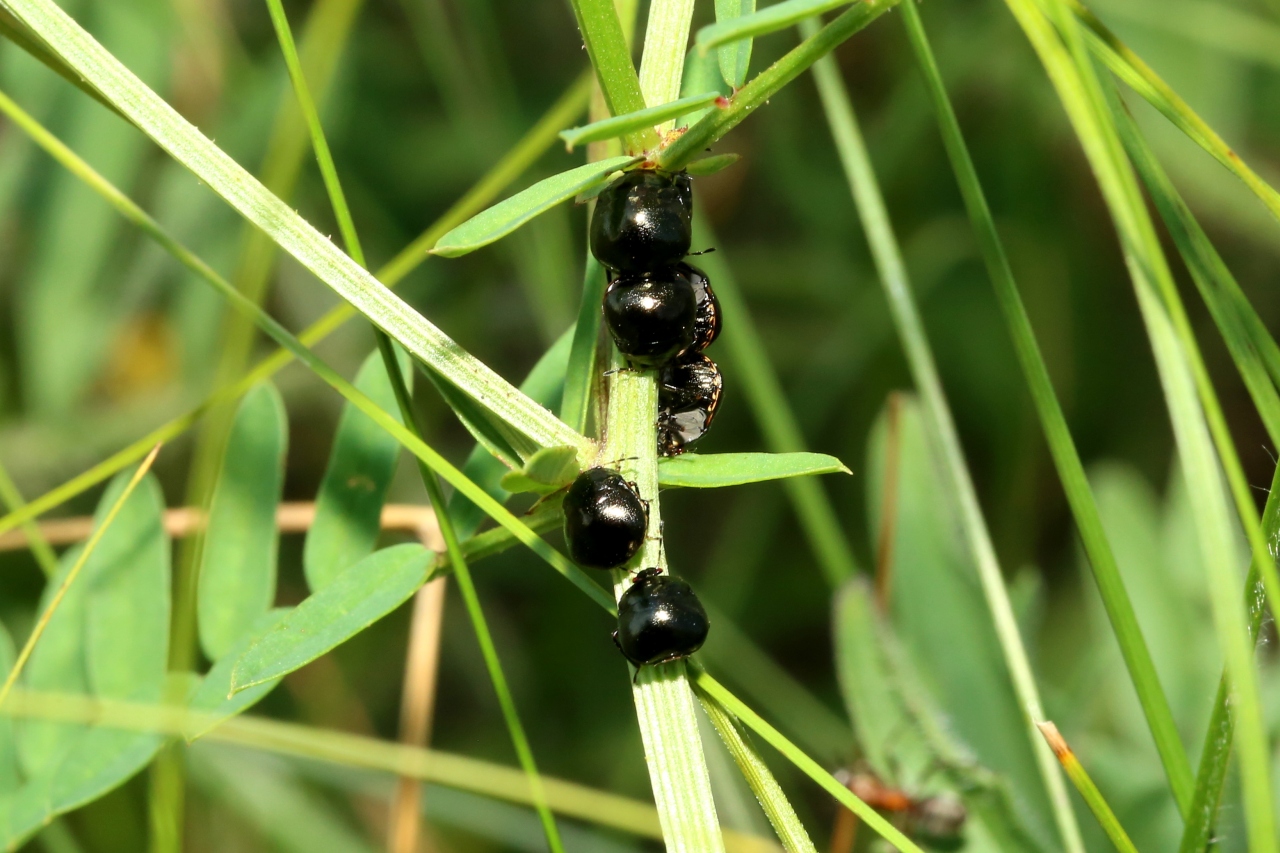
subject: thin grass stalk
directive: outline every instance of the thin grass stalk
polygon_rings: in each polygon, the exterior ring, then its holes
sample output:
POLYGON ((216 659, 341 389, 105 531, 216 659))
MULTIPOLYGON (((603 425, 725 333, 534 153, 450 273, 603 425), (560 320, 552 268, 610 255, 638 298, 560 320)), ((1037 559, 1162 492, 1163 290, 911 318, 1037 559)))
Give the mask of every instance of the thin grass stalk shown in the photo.
MULTIPOLYGON (((571 4, 602 94, 610 114, 616 116, 640 110, 647 105, 631 56, 628 39, 613 0, 571 0, 571 4)), ((657 144, 659 139, 652 129, 645 129, 629 135, 625 141, 628 153, 638 154, 657 144)))
MULTIPOLYGON (((1041 738, 1035 723, 1044 717, 1040 697, 985 520, 979 504, 919 313, 909 287, 906 271, 853 109, 834 61, 827 58, 814 64, 814 76, 832 132, 915 382, 923 403, 932 444, 946 473, 960 511, 963 531, 981 584, 1013 686, 1025 716, 1026 733, 1046 789, 1061 840, 1068 853, 1083 853, 1084 849, 1076 819, 1056 760, 1041 738)), ((816 30, 816 22, 802 23, 802 33, 808 35, 816 30)))
MULTIPOLYGON (((30 519, 21 524, 26 534, 26 542, 37 564, 48 579, 57 573, 58 557, 35 521, 30 519)), ((22 494, 4 466, 0 462, 0 497, 8 511, 16 511, 25 504, 22 494)))
POLYGON ((1139 853, 1111 808, 1053 722, 1044 722, 1039 725, 1042 734, 1080 794, 1119 853, 1139 853))
MULTIPOLYGON (((584 110, 591 81, 585 74, 561 97, 515 147, 418 238, 378 271, 378 278, 392 288, 426 259, 428 250, 444 234, 487 206, 498 194, 533 163, 556 141, 558 131, 584 110)), ((234 399, 292 362, 294 355, 282 347, 237 380, 217 388, 203 403, 165 424, 81 474, 0 518, 0 534, 31 520, 93 487, 144 456, 154 444, 170 441, 198 423, 214 407, 234 399)), ((109 185, 87 178, 79 158, 1 91, 0 109, 59 162, 82 178, 130 221, 145 232, 184 266, 194 269, 202 262, 163 232, 150 229, 149 218, 132 201, 109 185)), ((358 313, 349 303, 336 306, 298 335, 305 346, 314 346, 358 313)))
MULTIPOLYGON (((732 323, 721 339, 735 382, 740 386, 769 450, 774 453, 797 452, 808 449, 801 427, 776 371, 767 356, 768 350, 724 254, 717 252, 699 258, 699 264, 715 283, 716 293, 726 316, 732 317, 732 323)), ((859 571, 858 562, 827 492, 818 478, 788 478, 782 484, 827 583, 834 588, 859 571)), ((703 215, 695 214, 694 232, 696 245, 715 246, 720 244, 703 215)))
POLYGON ((34 626, 0 688, 0 707, 4 703, 47 627, 49 622, 99 543, 118 515, 123 506, 151 467, 160 450, 161 445, 156 445, 131 477, 121 494, 110 508, 61 583, 34 626))
POLYGON ((909 2, 902 6, 903 19, 915 57, 925 79, 948 154, 1010 335, 1104 604, 1132 682, 1163 765, 1168 783, 1184 817, 1190 805, 1193 783, 1191 766, 1119 569, 1090 486, 1020 294, 1014 276, 936 62, 917 7, 909 2))
POLYGON ((1246 820, 1252 851, 1277 851, 1265 729, 1245 616, 1237 604, 1231 561, 1232 519, 1223 499, 1233 496, 1257 567, 1269 594, 1280 585, 1275 565, 1261 538, 1260 521, 1210 382, 1125 152, 1114 126, 1112 111, 1118 104, 1114 88, 1098 80, 1077 22, 1064 3, 1054 1, 1048 8, 1065 44, 1059 42, 1032 0, 1008 0, 1048 68, 1092 166, 1117 227, 1155 355, 1191 497, 1208 574, 1215 621, 1226 654, 1239 716, 1246 820), (1222 470, 1227 478, 1223 494, 1222 470))
POLYGON ((1280 220, 1280 193, 1266 182, 1149 66, 1094 15, 1086 6, 1076 0, 1070 0, 1069 5, 1076 16, 1088 27, 1087 38, 1089 47, 1114 74, 1165 116, 1178 128, 1242 181, 1263 203, 1274 217, 1280 220))

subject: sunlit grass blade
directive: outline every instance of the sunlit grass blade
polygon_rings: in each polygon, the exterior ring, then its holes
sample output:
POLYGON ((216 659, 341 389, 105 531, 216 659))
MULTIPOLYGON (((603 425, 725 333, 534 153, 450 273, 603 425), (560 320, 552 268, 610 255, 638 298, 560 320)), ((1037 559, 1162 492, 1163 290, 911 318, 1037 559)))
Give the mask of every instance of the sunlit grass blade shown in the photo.
MULTIPOLYGON (((1231 708, 1231 687, 1228 673, 1224 672, 1220 679, 1202 748, 1189 815, 1185 823, 1178 853, 1201 853, 1208 848, 1219 817, 1219 806, 1230 761, 1234 736, 1235 720, 1231 708)), ((1256 566, 1251 566, 1245 584, 1244 605, 1248 613, 1248 630, 1252 641, 1257 641, 1268 608, 1256 566)), ((1263 514, 1263 533, 1268 542, 1275 542, 1280 535, 1280 466, 1276 466, 1263 514)))
POLYGON ((120 495, 106 513, 94 533, 86 543, 78 558, 41 614, 8 673, 0 689, 0 706, 10 693, 23 668, 59 605, 105 535, 131 495, 147 473, 159 452, 161 446, 157 445, 142 462, 122 490, 120 495))
POLYGON ((1165 769, 1169 784, 1182 811, 1189 806, 1193 775, 1170 708, 1103 526, 1099 511, 1014 278, 1013 273, 930 46, 918 8, 909 2, 901 9, 910 42, 932 99, 944 142, 971 221, 979 239, 981 250, 1060 478, 1121 651, 1165 769))
MULTIPOLYGON (((222 722, 205 736, 209 742, 232 744, 305 760, 380 771, 397 776, 406 776, 519 804, 533 805, 525 774, 519 769, 452 753, 407 746, 390 741, 257 717, 239 717, 222 722)), ((83 695, 16 689, 0 710, 5 716, 86 724, 129 731, 162 733, 178 736, 190 728, 208 725, 211 716, 179 706, 108 700, 83 695)), ((661 839, 656 811, 651 804, 563 780, 543 776, 548 798, 554 811, 563 816, 647 838, 661 839)), ((730 853, 763 853, 777 848, 761 838, 728 832, 730 853)))
POLYGON ((679 170, 764 104, 774 94, 839 45, 893 7, 899 0, 864 0, 809 36, 804 41, 750 81, 733 95, 728 106, 708 113, 658 154, 657 165, 662 169, 679 170))
POLYGON ((703 708, 749 785, 782 843, 787 853, 817 853, 814 845, 780 786, 749 740, 737 721, 718 703, 699 695, 703 708))
POLYGON ((571 151, 578 145, 621 137, 642 128, 655 126, 712 103, 720 96, 719 91, 706 93, 683 98, 633 113, 611 118, 563 131, 559 135, 565 141, 567 150, 571 151))
POLYGON ((852 474, 850 470, 836 458, 825 454, 802 452, 786 453, 736 453, 702 454, 687 453, 659 460, 658 473, 660 485, 700 488, 715 488, 774 480, 834 473, 852 474))
POLYGON ((116 108, 91 86, 73 71, 22 25, 4 6, 0 3, 0 36, 14 44, 69 82, 110 110, 125 118, 116 108))
POLYGON ((451 258, 462 256, 492 243, 509 234, 550 208, 607 181, 612 173, 638 162, 638 157, 620 156, 600 162, 586 164, 543 180, 479 214, 440 237, 430 253, 451 258))
MULTIPOLYGON (((379 271, 377 277, 392 287, 420 265, 438 237, 483 208, 554 143, 558 130, 581 113, 586 104, 591 79, 584 75, 552 106, 542 119, 459 200, 420 236, 379 271)), ((243 376, 215 390, 203 404, 161 426, 81 474, 0 519, 0 533, 35 518, 101 482, 143 457, 153 445, 171 440, 194 426, 211 410, 225 402, 237 399, 256 383, 269 378, 293 360, 291 351, 281 348, 243 376)), ((102 178, 1 91, 0 109, 59 162, 91 186, 129 220, 185 266, 198 273, 202 262, 160 229, 143 210, 102 178)), ((318 343, 358 313, 350 304, 343 304, 331 310, 299 334, 299 340, 309 347, 318 343)))
MULTIPOLYGON (((803 432, 776 372, 768 357, 768 350, 723 251, 700 257, 700 265, 715 282, 716 293, 726 316, 734 319, 726 327, 718 345, 725 348, 724 361, 738 379, 768 449, 774 453, 804 452, 806 448, 803 432)), ((783 485, 828 584, 833 588, 858 571, 858 563, 830 500, 820 481, 802 478, 786 480, 783 485)), ((719 245, 704 218, 695 214, 695 241, 700 245, 719 245)))
POLYGON ((496 373, 461 348, 364 270, 200 133, 49 0, 12 0, 10 8, 145 132, 293 256, 426 364, 503 420, 520 429, 539 445, 576 444, 585 458, 591 454, 591 443, 514 389, 496 373))
POLYGON ((1136 848, 1121 825, 1110 807, 1053 722, 1042 722, 1040 726, 1040 730, 1080 794, 1092 811, 1116 849, 1122 853, 1138 853, 1136 848))
POLYGON ((877 812, 857 797, 818 764, 806 755, 769 724, 705 672, 696 672, 694 682, 700 694, 710 701, 718 704, 767 742, 812 780, 834 797, 839 803, 849 809, 870 827, 902 853, 923 853, 919 847, 877 812))
POLYGON ((1048 4, 1057 32, 1032 0, 1006 0, 1044 64, 1088 158, 1116 226, 1154 354, 1190 496, 1218 634, 1226 654, 1240 730, 1240 750, 1246 817, 1251 846, 1256 852, 1277 850, 1266 741, 1251 643, 1239 605, 1231 563, 1234 521, 1227 500, 1232 496, 1263 580, 1276 577, 1275 566, 1261 538, 1257 512, 1163 253, 1111 117, 1118 96, 1114 88, 1099 81, 1075 17, 1061 0, 1049 0, 1048 4))
POLYGON ((695 48, 705 55, 712 49, 788 29, 801 21, 849 4, 853 0, 784 0, 767 5, 758 11, 710 24, 699 29, 695 38, 695 48))
MULTIPOLYGON (((1032 745, 1061 839, 1068 853, 1083 853, 1083 844, 1062 777, 1050 750, 1043 744, 1034 721, 1044 718, 1039 694, 986 523, 982 513, 924 327, 911 292, 905 265, 850 101, 835 63, 827 58, 814 64, 814 76, 831 129, 914 381, 922 401, 931 438, 959 510, 964 537, 972 556, 1014 688, 1025 715, 1026 735, 1032 745)), ((811 21, 802 24, 802 33, 810 37, 817 25, 811 21)))
POLYGON ((1087 39, 1091 49, 1113 73, 1164 115, 1189 137, 1240 179, 1263 203, 1274 216, 1280 219, 1280 193, 1259 176, 1160 76, 1110 30, 1082 3, 1073 0, 1070 4, 1074 12, 1088 27, 1087 39))

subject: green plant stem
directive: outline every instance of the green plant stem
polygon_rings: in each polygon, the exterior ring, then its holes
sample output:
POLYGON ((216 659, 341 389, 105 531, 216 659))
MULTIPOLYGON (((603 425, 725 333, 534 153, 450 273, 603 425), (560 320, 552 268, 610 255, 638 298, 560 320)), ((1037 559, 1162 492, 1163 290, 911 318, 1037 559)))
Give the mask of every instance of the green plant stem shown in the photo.
POLYGON ((815 28, 802 43, 754 78, 733 95, 727 107, 713 109, 658 154, 657 165, 661 168, 674 171, 682 168, 767 101, 770 97, 843 42, 897 4, 898 0, 863 0, 820 29, 815 28))
MULTIPOLYGON (((654 797, 662 824, 664 839, 669 850, 713 853, 723 846, 695 712, 695 704, 683 660, 665 664, 641 667, 634 676, 632 689, 654 797)), ((649 525, 646 541, 629 567, 614 572, 614 594, 617 599, 630 587, 632 570, 643 567, 668 568, 661 536, 661 516, 657 472, 657 442, 654 427, 657 415, 657 392, 655 372, 624 368, 619 357, 609 381, 608 407, 602 463, 619 469, 649 504, 649 525)))
POLYGON ((1110 30, 1085 6, 1077 0, 1070 0, 1072 10, 1088 28, 1087 39, 1089 47, 1116 76, 1164 115, 1177 127, 1242 181, 1263 203, 1276 218, 1280 220, 1280 194, 1264 180, 1148 65, 1110 30))
POLYGON ((906 853, 923 853, 919 847, 871 807, 857 797, 847 788, 709 675, 699 670, 693 678, 699 693, 717 704, 752 730, 897 849, 906 853))
MULTIPOLYGON (((1063 844, 1068 853, 1083 853, 1083 845, 1067 791, 1054 758, 1034 724, 1044 718, 1040 697, 994 549, 976 495, 928 340, 909 285, 906 271, 853 109, 834 62, 826 58, 814 64, 815 80, 890 307, 916 386, 921 396, 931 440, 961 513, 961 524, 995 628, 1015 692, 1025 715, 1027 737, 1033 750, 1063 844)), ((809 36, 818 26, 811 20, 802 25, 802 33, 809 36)))
MULTIPOLYGON (((29 549, 46 578, 51 578, 57 573, 58 557, 43 535, 38 524, 29 519, 22 524, 29 549)), ((17 486, 4 466, 0 463, 0 500, 10 512, 18 510, 25 502, 17 486)))
POLYGON ((1084 768, 1052 722, 1040 723, 1040 729, 1046 741, 1050 745, 1065 771, 1113 844, 1120 853, 1137 853, 1137 850, 1107 802, 1084 768))
MULTIPOLYGON (((393 287, 425 260, 428 251, 438 238, 489 204, 555 142, 559 129, 579 115, 586 105, 592 79, 584 74, 505 157, 495 164, 481 180, 414 241, 377 272, 379 280, 393 287)), ((214 407, 237 398, 254 385, 271 377, 293 360, 292 352, 282 347, 243 376, 216 389, 202 404, 165 424, 81 474, 0 519, 0 533, 31 520, 102 482, 142 457, 154 444, 171 440, 197 424, 214 407)), ((84 179, 83 161, 0 91, 0 109, 60 163, 84 179)), ((151 231, 135 214, 141 211, 126 197, 104 182, 88 180, 90 186, 185 266, 196 258, 162 232, 151 231)), ((307 346, 314 346, 358 313, 350 304, 336 306, 298 335, 300 341, 307 346)))
POLYGON ((1100 514, 1012 272, 973 163, 931 49, 918 8, 911 2, 900 7, 908 36, 931 97, 942 137, 1013 343, 1105 607, 1165 771, 1166 778, 1184 817, 1188 812, 1193 784, 1191 765, 1183 747, 1167 700, 1102 523, 1100 514))
MULTIPOLYGON (((726 363, 741 386, 768 449, 774 453, 797 452, 807 450, 803 432, 780 380, 767 355, 768 351, 724 255, 718 252, 700 257, 700 264, 714 282, 717 295, 726 316, 732 318, 719 345, 726 349, 726 363)), ((820 481, 815 478, 792 478, 784 481, 783 486, 826 580, 833 589, 859 571, 858 563, 829 497, 820 481)), ((695 241, 698 245, 715 246, 719 243, 703 216, 695 215, 695 241)))
MULTIPOLYGON (((475 587, 461 544, 449 513, 442 489, 435 473, 418 459, 419 473, 430 502, 436 511, 436 519, 461 593, 519 762, 526 775, 533 804, 541 820, 548 845, 552 853, 563 853, 564 849, 528 739, 520 719, 475 587)), ((390 379, 404 423, 415 436, 422 437, 412 406, 412 402, 392 342, 385 334, 375 330, 379 349, 390 379)))

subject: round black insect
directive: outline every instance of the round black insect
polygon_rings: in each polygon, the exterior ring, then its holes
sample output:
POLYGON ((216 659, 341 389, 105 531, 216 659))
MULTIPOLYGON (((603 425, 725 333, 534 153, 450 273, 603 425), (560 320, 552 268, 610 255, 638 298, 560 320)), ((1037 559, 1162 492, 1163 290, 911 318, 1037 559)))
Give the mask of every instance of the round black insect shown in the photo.
POLYGON ((622 566, 634 556, 645 539, 648 520, 648 508, 634 487, 623 479, 618 472, 600 467, 593 467, 581 473, 569 488, 563 501, 564 519, 564 536, 571 559, 579 565, 599 569, 610 569, 622 566))
POLYGON ((662 663, 683 658, 699 650, 706 638, 709 626, 706 612, 687 582, 663 574, 655 567, 638 572, 632 585, 618 601, 618 628, 614 635, 615 642, 624 655, 637 666, 662 663))
POLYGON ((631 361, 642 366, 655 366, 663 364, 690 347, 694 340, 698 308, 697 295, 689 276, 676 274, 675 268, 669 267, 659 271, 624 275, 614 280, 607 291, 604 302, 604 316, 618 350, 631 361))
POLYGON ((704 350, 714 342, 721 330, 722 316, 718 300, 705 273, 689 264, 681 263, 675 269, 677 275, 688 279, 695 295, 696 308, 694 328, 694 339, 690 349, 698 351, 704 350))
POLYGON ((672 174, 649 170, 635 170, 625 174, 599 194, 590 227, 590 242, 592 253, 606 267, 621 272, 651 271, 677 263, 689 252, 691 241, 692 194, 689 176, 683 173, 672 174))
POLYGON ((722 397, 723 379, 718 367, 709 357, 697 352, 686 355, 664 366, 659 375, 658 394, 659 412, 657 427, 659 452, 664 456, 680 455, 687 445, 699 439, 709 428, 717 411, 722 397))

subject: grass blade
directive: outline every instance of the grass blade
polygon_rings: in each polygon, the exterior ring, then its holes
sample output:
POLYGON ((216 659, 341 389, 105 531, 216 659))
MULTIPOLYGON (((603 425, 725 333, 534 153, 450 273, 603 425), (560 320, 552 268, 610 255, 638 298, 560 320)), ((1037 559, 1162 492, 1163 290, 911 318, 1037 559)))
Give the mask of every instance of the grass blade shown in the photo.
POLYGON ((660 485, 699 488, 715 488, 774 480, 834 473, 853 473, 836 458, 825 454, 801 452, 786 453, 735 453, 703 454, 687 453, 659 460, 658 477, 660 485))
POLYGON ((567 150, 571 151, 578 145, 618 138, 642 128, 653 127, 710 104, 720 97, 720 93, 714 91, 682 98, 632 113, 607 119, 560 132, 560 137, 565 140, 567 150))
POLYGON ((273 384, 265 383, 246 394, 232 424, 222 468, 213 491, 205 534, 198 595, 198 623, 201 645, 211 660, 219 660, 270 609, 275 598, 278 534, 274 509, 281 499, 288 432, 287 416, 282 399, 273 384))
POLYGON ((1042 734, 1077 789, 1118 851, 1122 853, 1138 853, 1136 849, 1103 796, 1085 770, 1053 722, 1044 722, 1039 725, 1042 734))
MULTIPOLYGON (((419 237, 379 271, 378 277, 390 286, 396 285, 420 264, 439 236, 481 209, 550 147, 558 130, 582 112, 588 95, 590 78, 584 75, 556 102, 542 119, 472 188, 419 237)), ((102 462, 0 519, 0 533, 46 512, 108 478, 146 455, 151 447, 180 436, 220 404, 237 399, 258 382, 266 380, 293 360, 292 352, 282 347, 245 375, 218 388, 203 404, 159 427, 102 462)), ((160 228, 150 216, 92 169, 9 98, 0 91, 0 109, 60 163, 97 191, 124 216, 185 266, 203 277, 204 263, 160 228)), ((300 333, 299 340, 309 347, 324 339, 357 313, 349 303, 335 307, 300 333)))
MULTIPOLYGON (((694 5, 694 0, 651 0, 647 21, 639 78, 640 86, 647 106, 651 107, 669 103, 679 98, 694 5)), ((666 121, 657 128, 659 135, 670 130, 674 122, 666 121)))
POLYGON ((586 164, 543 180, 477 215, 440 238, 430 253, 446 257, 458 257, 490 244, 509 234, 550 208, 573 197, 578 194, 608 181, 612 173, 639 161, 637 157, 621 156, 599 162, 586 164))
MULTIPOLYGON (((718 14, 716 23, 702 27, 696 34, 695 48, 704 55, 713 49, 777 32, 794 26, 801 21, 849 4, 854 0, 782 0, 752 13, 724 18, 718 14)), ((724 79, 736 88, 741 86, 741 81, 734 83, 726 72, 724 79)), ((748 40, 747 50, 749 56, 750 44, 748 40)), ((721 59, 722 69, 725 62, 721 59)))
MULTIPOLYGON (((620 19, 613 0, 571 0, 571 4, 602 94, 610 114, 616 116, 639 111, 647 106, 620 19)), ((627 138, 628 153, 637 154, 658 143, 658 136, 651 130, 642 130, 627 138)))
MULTIPOLYGON (((1083 853, 1078 827, 1056 762, 1035 728, 1035 721, 1043 718, 1040 697, 999 566, 925 332, 909 286, 905 266, 851 104, 833 60, 823 60, 814 65, 815 79, 849 183, 925 412, 930 434, 959 508, 963 530, 1019 702, 1026 716, 1027 730, 1064 847, 1071 853, 1083 853)), ((811 33, 817 25, 807 21, 801 32, 811 33)))
POLYGON ((502 419, 520 429, 539 445, 575 444, 585 458, 591 453, 590 443, 513 388, 489 368, 472 357, 360 267, 212 143, 100 46, 95 40, 49 0, 11 0, 11 10, 158 143, 303 264, 420 359, 502 419))
POLYGON ((1191 767, 1174 722, 1173 716, 1104 530, 1098 508, 1015 281, 1014 276, 933 54, 917 6, 907 3, 902 12, 910 43, 932 99, 944 142, 984 258, 1061 481, 1092 568, 1096 582, 1173 793, 1184 813, 1190 802, 1192 783, 1191 767))
POLYGON ((114 502, 107 510, 76 561, 63 579, 54 595, 46 606, 0 688, 0 706, 4 702, 43 633, 73 584, 134 491, 148 471, 160 449, 157 444, 129 479, 114 502))
POLYGON ((787 853, 816 853, 816 848, 775 778, 758 754, 738 722, 722 706, 700 694, 699 698, 703 708, 763 809, 787 853))
POLYGON ((362 631, 408 600, 428 578, 433 555, 419 544, 404 544, 383 549, 351 566, 284 616, 271 628, 257 638, 237 660, 231 678, 231 696, 252 687, 281 677, 309 663, 362 631))
POLYGON ((733 95, 728 107, 713 111, 700 120, 658 154, 657 165, 666 170, 679 170, 764 104, 770 97, 843 42, 893 7, 899 0, 864 0, 826 25, 754 78, 733 95))

